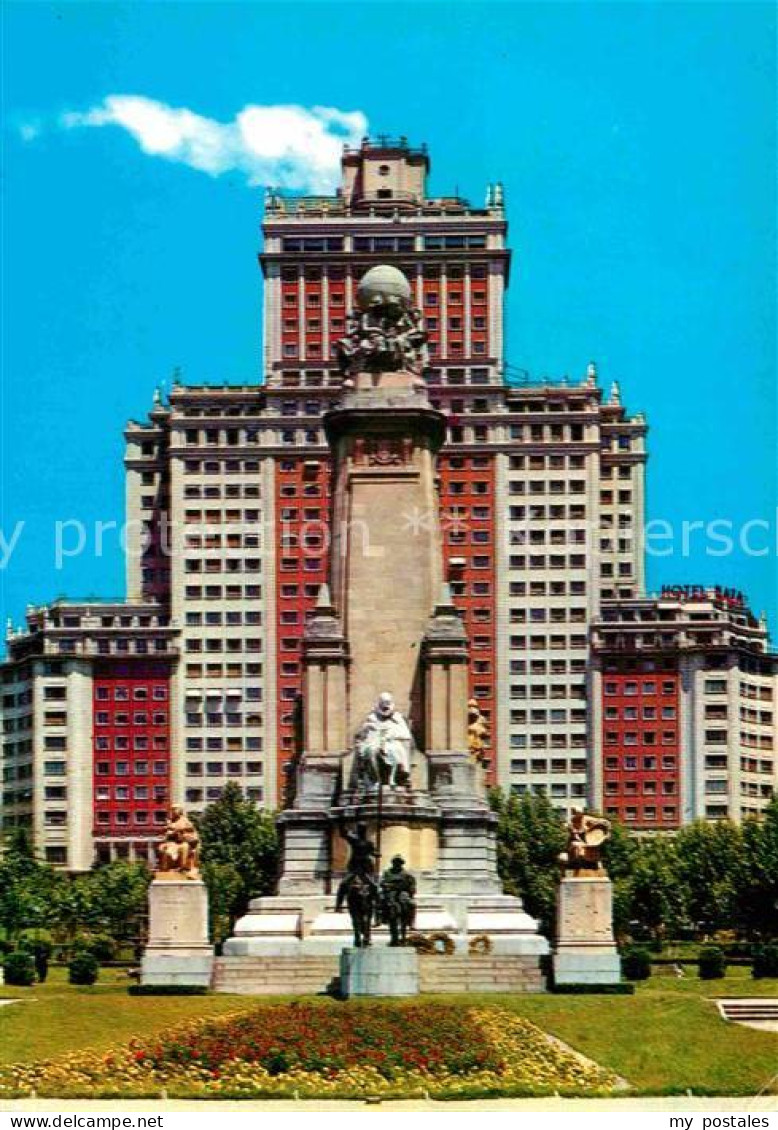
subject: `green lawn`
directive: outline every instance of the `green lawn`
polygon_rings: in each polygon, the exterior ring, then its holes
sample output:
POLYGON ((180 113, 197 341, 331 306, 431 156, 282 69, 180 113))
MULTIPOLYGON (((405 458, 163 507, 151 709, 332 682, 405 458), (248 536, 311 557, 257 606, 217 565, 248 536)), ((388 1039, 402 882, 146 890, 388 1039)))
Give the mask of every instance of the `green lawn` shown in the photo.
MULTIPOLYGON (((752 981, 748 969, 734 968, 722 981, 700 982, 690 966, 688 978, 656 977, 638 987, 635 997, 527 995, 471 996, 458 998, 465 1004, 492 1005, 512 1009, 627 1080, 633 1091, 645 1093, 683 1093, 754 1094, 764 1089, 778 1093, 778 1036, 722 1022, 711 998, 754 995, 778 996, 777 981, 752 981)), ((26 1003, 0 1007, 0 1061, 15 1062, 53 1057, 68 1050, 108 1046, 173 1026, 179 1021, 278 1001, 285 998, 251 998, 220 995, 201 997, 128 997, 126 976, 113 971, 103 971, 101 984, 87 989, 66 985, 62 970, 54 970, 49 983, 27 989, 0 987, 1 995, 18 997, 26 1003)))

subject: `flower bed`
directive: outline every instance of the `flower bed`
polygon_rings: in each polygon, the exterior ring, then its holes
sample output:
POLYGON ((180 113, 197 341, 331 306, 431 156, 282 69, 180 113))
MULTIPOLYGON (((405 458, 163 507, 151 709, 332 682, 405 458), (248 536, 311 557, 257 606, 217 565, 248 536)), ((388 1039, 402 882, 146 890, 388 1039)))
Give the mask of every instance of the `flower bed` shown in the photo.
POLYGON ((62 1097, 153 1096, 164 1092, 170 1097, 329 1097, 333 1098, 396 1097, 446 1097, 561 1093, 583 1095, 610 1093, 620 1084, 616 1077, 554 1042, 530 1022, 499 1008, 460 1009, 439 1004, 339 1004, 318 1002, 254 1008, 213 1019, 188 1023, 159 1036, 105 1052, 84 1052, 36 1064, 0 1068, 0 1096, 38 1095, 62 1097))

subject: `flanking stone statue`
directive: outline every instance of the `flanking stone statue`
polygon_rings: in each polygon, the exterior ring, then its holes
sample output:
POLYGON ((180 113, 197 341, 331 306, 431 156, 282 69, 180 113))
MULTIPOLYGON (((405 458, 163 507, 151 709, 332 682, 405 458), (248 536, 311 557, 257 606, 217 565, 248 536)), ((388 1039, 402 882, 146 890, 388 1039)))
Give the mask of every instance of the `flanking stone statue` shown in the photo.
POLYGON ((414 926, 416 911, 415 897, 416 893, 416 882, 414 876, 405 869, 405 861, 401 855, 394 855, 390 866, 383 874, 381 880, 381 920, 389 926, 390 938, 390 946, 405 946, 408 932, 414 926))
POLYGON ((199 834, 181 806, 173 806, 163 839, 157 847, 158 867, 148 891, 149 917, 148 939, 141 963, 141 983, 146 985, 210 987, 213 962, 213 947, 209 944, 207 891, 199 872, 199 834))
POLYGON ((156 849, 158 865, 155 875, 176 876, 183 875, 189 879, 199 879, 199 835, 194 825, 185 814, 182 806, 173 806, 167 825, 164 839, 158 843, 156 849))
POLYGON ((572 808, 571 818, 567 825, 568 842, 566 851, 560 854, 559 859, 565 869, 577 874, 582 871, 597 871, 604 874, 604 869, 601 858, 602 846, 610 836, 611 823, 604 818, 588 814, 578 808, 572 808))
POLYGON ((620 981, 620 961, 614 940, 612 922, 612 885, 603 866, 601 855, 602 846, 610 835, 610 821, 575 808, 568 825, 568 849, 559 856, 564 869, 558 892, 556 945, 553 960, 554 977, 557 984, 611 984, 620 981))

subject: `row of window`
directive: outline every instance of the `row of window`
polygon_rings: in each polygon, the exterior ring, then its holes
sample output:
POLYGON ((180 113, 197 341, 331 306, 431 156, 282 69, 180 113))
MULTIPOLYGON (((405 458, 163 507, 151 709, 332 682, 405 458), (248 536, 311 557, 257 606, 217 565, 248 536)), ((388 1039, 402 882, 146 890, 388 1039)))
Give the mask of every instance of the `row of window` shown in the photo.
POLYGON ((227 499, 245 498, 250 499, 257 499, 261 497, 261 490, 259 484, 241 483, 219 485, 205 485, 189 484, 185 486, 183 494, 185 499, 219 499, 223 497, 227 499))
POLYGON ((231 661, 225 664, 210 662, 206 664, 196 663, 187 663, 185 669, 186 677, 190 679, 209 678, 231 678, 240 679, 246 677, 261 677, 263 672, 263 665, 259 662, 236 663, 231 661))
POLYGON ((151 799, 155 801, 165 801, 168 796, 168 790, 166 786, 158 785, 151 787, 147 785, 135 785, 131 788, 125 785, 107 786, 96 786, 94 793, 96 802, 121 801, 126 801, 130 799, 141 801, 147 801, 151 799))
MULTIPOLYGON (((212 787, 204 789, 190 788, 185 791, 186 802, 189 804, 194 804, 202 802, 212 803, 219 800, 223 791, 221 787, 212 787)), ((264 791, 262 787, 250 786, 245 789, 245 795, 247 799, 255 803, 259 804, 263 801, 264 791)))
POLYGON ((671 755, 663 755, 660 760, 655 756, 647 755, 640 758, 636 755, 629 754, 618 757, 610 755, 605 757, 605 769, 609 771, 635 771, 639 769, 646 771, 655 771, 661 763, 661 769, 665 771, 672 771, 676 769, 677 761, 676 757, 671 755))
POLYGON ((264 770, 263 761, 249 761, 245 763, 234 761, 223 762, 215 761, 204 762, 186 762, 186 772, 189 777, 205 775, 212 776, 240 776, 244 774, 255 776, 263 775, 264 770))
POLYGON ((637 707, 625 707, 621 708, 609 706, 605 708, 604 712, 606 720, 613 720, 621 718, 628 721, 637 720, 639 716, 644 720, 656 720, 659 716, 663 719, 676 719, 676 706, 662 706, 660 715, 656 706, 643 706, 639 715, 637 707))
MULTIPOLYGON (((205 740, 201 737, 189 736, 186 739, 186 750, 190 753, 196 753, 204 750, 208 752, 217 752, 225 749, 232 754, 239 753, 243 749, 252 753, 263 749, 263 739, 259 736, 228 737, 216 736, 208 736, 205 740)), ((196 773, 200 770, 191 770, 196 773)), ((249 770, 253 772, 260 770, 249 770)))
POLYGON ((133 735, 131 744, 128 735, 113 735, 112 737, 104 736, 97 736, 94 740, 95 749, 100 752, 113 750, 118 751, 125 751, 131 748, 137 751, 153 749, 155 751, 164 751, 168 749, 168 740, 166 736, 150 738, 146 735, 133 735))
MULTIPOLYGON (((606 816, 611 819, 619 819, 629 823, 635 823, 639 822, 653 824, 659 821, 657 809, 654 805, 646 805, 639 808, 633 805, 622 808, 606 807, 606 816)), ((676 823, 678 816, 677 807, 673 805, 662 807, 661 819, 663 823, 676 823)), ((721 815, 727 815, 725 810, 721 815)))
POLYGON ((169 762, 161 760, 155 760, 150 762, 146 760, 136 760, 132 763, 126 760, 113 761, 101 760, 95 762, 95 775, 100 776, 126 776, 132 774, 136 776, 146 776, 150 774, 154 776, 167 776, 169 769, 169 762))
MULTIPOLYGON (((114 811, 96 811, 95 816, 95 822, 98 827, 110 825, 121 826, 128 826, 132 824, 136 826, 143 826, 153 824, 157 826, 166 825, 168 818, 167 812, 158 810, 153 812, 146 810, 135 810, 131 813, 126 810, 118 810, 114 811)), ((63 820, 58 823, 64 825, 67 821, 63 820)))
POLYGON ((528 721, 534 725, 543 724, 549 724, 554 725, 572 723, 586 723, 587 713, 585 709, 573 709, 569 710, 556 708, 554 709, 533 709, 529 711, 522 709, 511 709, 509 713, 510 725, 526 724, 528 721))
POLYGON ((150 724, 156 726, 166 726, 168 719, 167 712, 155 712, 150 715, 145 712, 134 712, 131 719, 128 713, 121 711, 112 712, 100 710, 95 712, 95 725, 102 725, 126 726, 132 724, 138 726, 146 726, 150 724))
POLYGON ((533 675, 544 675, 548 673, 557 675, 569 673, 574 674, 584 674, 587 666, 584 658, 579 659, 571 659, 533 660, 529 663, 525 660, 511 659, 509 663, 509 670, 511 675, 523 675, 528 672, 533 675))
POLYGON ((545 758, 533 759, 529 761, 525 758, 513 758, 510 763, 511 773, 530 773, 585 773, 587 769, 587 763, 585 758, 580 758, 569 760, 565 758, 553 758, 549 760, 545 758))
POLYGON ((185 590, 186 601, 201 600, 257 600, 262 598, 262 589, 260 585, 254 584, 240 585, 230 584, 225 586, 217 585, 207 585, 203 587, 196 585, 186 585, 185 590))
POLYGON ((186 651, 193 654, 205 652, 214 654, 223 652, 230 653, 259 653, 263 651, 264 642, 262 638, 228 638, 210 637, 204 640, 194 637, 188 637, 185 642, 186 651))
POLYGON ((587 637, 583 634, 575 634, 569 635, 555 634, 550 636, 542 635, 509 635, 509 649, 514 650, 526 650, 529 646, 529 650, 565 650, 587 648, 587 637))
POLYGON ((625 780, 623 781, 605 781, 604 786, 604 792, 606 796, 621 795, 637 795, 639 791, 644 795, 656 795, 659 791, 658 785, 661 784, 661 794, 666 795, 674 795, 678 789, 675 780, 666 780, 659 782, 652 780, 645 780, 641 782, 633 780, 625 780))
POLYGON ((632 680, 621 683, 617 682, 605 681, 604 686, 604 693, 608 696, 617 695, 634 696, 640 694, 646 696, 665 695, 675 695, 677 688, 676 680, 664 680, 660 682, 653 680, 645 680, 641 683, 632 680))
POLYGON ((583 732, 579 734, 567 735, 562 734, 556 735, 534 734, 529 739, 527 734, 510 733, 509 744, 511 749, 555 749, 578 748, 585 749, 587 745, 587 735, 583 732))
POLYGON ((112 688, 105 686, 96 686, 95 691, 95 698, 100 701, 105 701, 113 698, 114 701, 127 701, 131 698, 135 701, 146 701, 150 697, 155 701, 165 701, 168 697, 168 685, 159 685, 151 688, 151 695, 149 695, 149 688, 145 686, 136 686, 132 688, 125 686, 117 685, 112 688))
POLYGON ((203 573, 231 573, 235 574, 244 573, 258 573, 263 570, 260 558, 228 559, 208 558, 204 559, 196 558, 186 558, 185 563, 185 570, 186 574, 203 573))
POLYGON ((218 626, 223 624, 227 626, 258 626, 262 624, 262 612, 247 610, 245 611, 207 611, 203 612, 197 611, 187 611, 186 616, 186 624, 191 627, 206 626, 218 626))
POLYGON ((587 794, 586 785, 582 783, 572 783, 568 785, 564 783, 552 783, 550 786, 540 782, 529 784, 515 782, 511 784, 511 794, 519 796, 531 794, 538 795, 549 795, 553 798, 560 799, 569 796, 573 798, 584 798, 587 794))

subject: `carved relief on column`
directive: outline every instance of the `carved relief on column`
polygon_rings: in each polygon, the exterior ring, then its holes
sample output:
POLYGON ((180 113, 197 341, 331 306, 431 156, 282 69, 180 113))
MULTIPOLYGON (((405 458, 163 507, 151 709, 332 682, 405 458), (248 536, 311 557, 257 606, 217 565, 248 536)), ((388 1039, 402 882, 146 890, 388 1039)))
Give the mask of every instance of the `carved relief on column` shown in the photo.
POLYGON ((359 436, 354 439, 351 453, 354 464, 362 466, 377 467, 406 466, 412 462, 414 445, 411 437, 367 437, 359 436))

